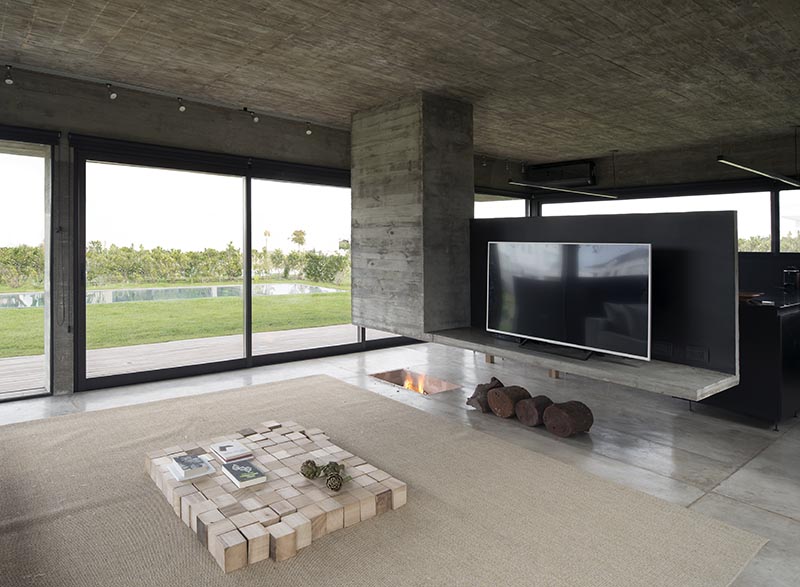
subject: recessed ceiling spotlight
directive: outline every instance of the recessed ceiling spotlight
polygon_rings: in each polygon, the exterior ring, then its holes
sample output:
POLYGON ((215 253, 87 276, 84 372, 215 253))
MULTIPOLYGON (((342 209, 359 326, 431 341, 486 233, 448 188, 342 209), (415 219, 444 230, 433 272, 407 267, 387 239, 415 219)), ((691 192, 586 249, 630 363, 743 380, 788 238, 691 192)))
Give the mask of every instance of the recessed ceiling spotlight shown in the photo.
POLYGON ((258 123, 260 119, 258 115, 254 112, 245 107, 244 109, 243 107, 243 111, 249 114, 251 118, 253 123, 258 123))
POLYGON ((185 112, 187 109, 186 105, 183 102, 182 98, 178 97, 180 98, 177 98, 178 104, 179 104, 178 109, 179 112, 185 112))
POLYGON ((12 75, 12 66, 8 65, 6 65, 6 67, 7 71, 4 79, 4 83, 7 85, 13 85, 14 81, 12 75))
POLYGON ((308 122, 307 121, 306 126, 305 134, 309 136, 312 135, 313 132, 310 126, 310 123, 308 122))
POLYGON ((113 89, 111 84, 106 84, 107 92, 109 100, 115 100, 118 98, 118 94, 116 90, 113 89))

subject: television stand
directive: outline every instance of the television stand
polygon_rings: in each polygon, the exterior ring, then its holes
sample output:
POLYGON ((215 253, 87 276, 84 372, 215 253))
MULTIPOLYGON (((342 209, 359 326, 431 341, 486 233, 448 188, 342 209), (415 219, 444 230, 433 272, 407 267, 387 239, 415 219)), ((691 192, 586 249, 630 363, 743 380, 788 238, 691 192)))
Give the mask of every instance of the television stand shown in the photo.
MULTIPOLYGON (((585 361, 589 359, 594 353, 594 351, 587 350, 569 347, 556 346, 547 343, 535 342, 536 346, 536 350, 541 352, 565 357, 585 361)), ((529 343, 534 342, 530 339, 520 338, 517 346, 522 347, 529 343)))

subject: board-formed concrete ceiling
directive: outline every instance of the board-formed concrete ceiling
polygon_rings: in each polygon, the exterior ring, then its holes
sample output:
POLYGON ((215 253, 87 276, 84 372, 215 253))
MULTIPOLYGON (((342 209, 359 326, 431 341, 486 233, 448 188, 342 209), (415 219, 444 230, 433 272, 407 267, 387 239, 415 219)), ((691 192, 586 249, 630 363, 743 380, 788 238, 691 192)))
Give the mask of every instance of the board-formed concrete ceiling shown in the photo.
POLYGON ((476 152, 535 161, 563 160, 607 154, 612 148, 625 152, 642 152, 787 132, 791 125, 800 123, 800 0, 676 0, 648 1, 612 0, 428 0, 301 0, 268 2, 261 0, 0 0, 0 62, 131 84, 216 102, 239 105, 346 128, 352 113, 422 89, 465 99, 474 104, 476 152))

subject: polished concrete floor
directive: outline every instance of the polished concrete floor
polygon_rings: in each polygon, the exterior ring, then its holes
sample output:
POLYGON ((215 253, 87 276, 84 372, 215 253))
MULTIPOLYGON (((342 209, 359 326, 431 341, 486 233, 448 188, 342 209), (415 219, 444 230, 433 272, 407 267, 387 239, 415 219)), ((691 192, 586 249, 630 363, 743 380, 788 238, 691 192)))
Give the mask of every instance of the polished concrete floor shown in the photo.
POLYGON ((10 423, 215 391, 314 374, 327 374, 414 407, 482 431, 562 461, 599 476, 693 509, 771 539, 733 585, 746 586, 800 586, 800 420, 785 421, 777 433, 768 424, 741 418, 717 409, 699 405, 691 412, 686 401, 571 376, 560 379, 548 379, 546 371, 499 359, 496 364, 486 364, 482 355, 432 344, 410 346, 176 380, 81 393, 73 396, 38 398, 0 404, 0 425, 10 423), (476 384, 496 375, 505 383, 522 385, 536 393, 545 393, 558 402, 577 398, 592 407, 596 422, 590 434, 568 439, 555 438, 542 429, 529 429, 516 422, 478 413, 464 405, 476 384), (424 397, 372 379, 371 373, 406 367, 460 384, 462 389, 424 397))

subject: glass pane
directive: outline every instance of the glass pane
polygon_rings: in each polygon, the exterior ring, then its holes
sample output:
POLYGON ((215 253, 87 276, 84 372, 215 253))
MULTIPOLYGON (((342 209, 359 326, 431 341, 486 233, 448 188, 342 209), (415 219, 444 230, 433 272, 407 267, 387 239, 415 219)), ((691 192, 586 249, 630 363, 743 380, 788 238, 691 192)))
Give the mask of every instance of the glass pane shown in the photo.
POLYGON ((800 252, 800 190, 789 190, 780 192, 779 200, 780 220, 780 252, 800 252))
POLYGON ((45 384, 45 297, 44 293, 45 209, 46 147, 0 141, 0 174, 3 184, 0 197, 0 311, 0 396, 13 392, 43 388, 45 384))
POLYGON ((524 199, 480 194, 476 194, 475 198, 474 213, 474 218, 495 218, 526 217, 526 200, 524 199))
POLYGON ((743 252, 770 252, 771 221, 770 192, 758 192, 756 193, 744 193, 650 198, 562 203, 547 203, 542 205, 542 216, 564 216, 651 213, 737 210, 738 232, 738 251, 743 252))
POLYGON ((244 357, 243 268, 242 254, 244 178, 94 162, 86 165, 86 300, 87 378, 240 358, 244 357))
POLYGON ((268 354, 358 342, 358 332, 351 320, 350 269, 351 199, 350 190, 345 188, 253 179, 252 187, 253 299, 253 355, 268 354))

